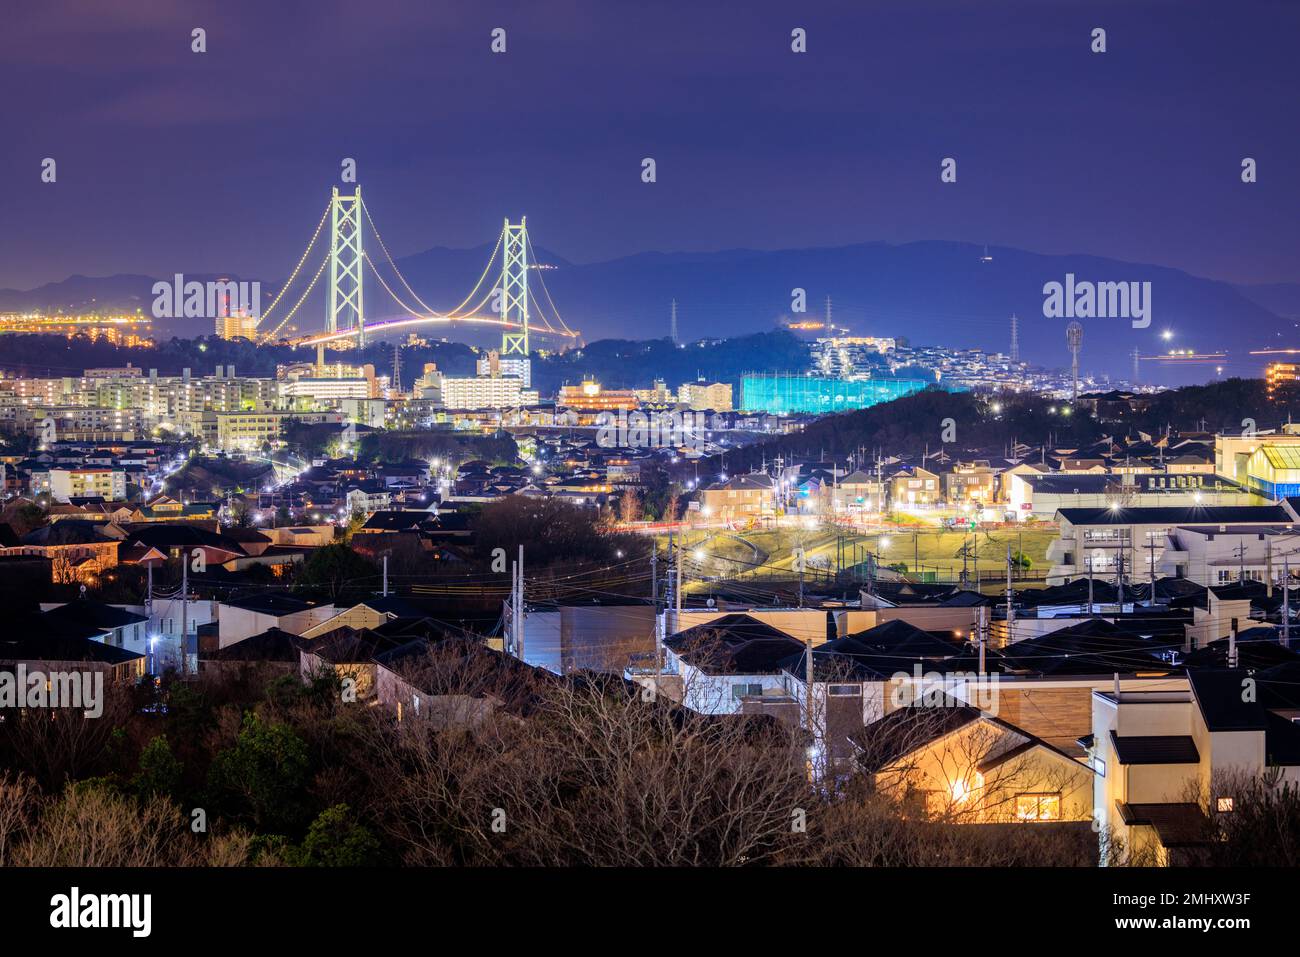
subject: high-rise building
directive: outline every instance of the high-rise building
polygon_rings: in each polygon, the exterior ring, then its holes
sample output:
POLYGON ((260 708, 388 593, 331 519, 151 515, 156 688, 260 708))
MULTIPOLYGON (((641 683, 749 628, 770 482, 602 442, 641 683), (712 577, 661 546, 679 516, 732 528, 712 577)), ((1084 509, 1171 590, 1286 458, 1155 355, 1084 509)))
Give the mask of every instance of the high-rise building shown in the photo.
POLYGON ((525 389, 531 388, 531 359, 527 357, 502 357, 497 350, 492 350, 485 356, 478 358, 476 365, 476 371, 479 376, 508 376, 521 379, 525 389))
POLYGON ((243 314, 218 316, 215 321, 215 331, 217 336, 223 339, 245 338, 252 340, 256 338, 258 319, 254 316, 243 314))
POLYGON ((507 408, 538 403, 538 396, 535 391, 524 389, 522 380, 512 376, 445 377, 441 379, 441 401, 444 408, 468 410, 491 408, 507 408))

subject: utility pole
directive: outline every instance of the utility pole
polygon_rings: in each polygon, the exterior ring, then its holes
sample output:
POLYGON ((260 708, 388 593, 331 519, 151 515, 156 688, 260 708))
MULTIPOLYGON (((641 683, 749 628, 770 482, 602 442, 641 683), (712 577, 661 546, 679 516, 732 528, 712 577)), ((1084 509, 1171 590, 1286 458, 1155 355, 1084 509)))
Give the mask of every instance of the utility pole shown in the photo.
POLYGON ((1155 545, 1154 537, 1148 532, 1148 547, 1150 555, 1149 560, 1149 571, 1150 591, 1148 605, 1150 607, 1154 606, 1156 601, 1156 581, 1154 557, 1155 545))
POLYGON ((676 580, 674 591, 675 608, 674 629, 680 631, 680 618, 682 611, 682 560, 681 551, 683 546, 680 542, 677 546, 677 553, 674 558, 675 564, 675 576, 676 580))
POLYGON ((1010 543, 1007 547, 1007 571, 1006 590, 1007 612, 1007 640, 1008 644, 1014 641, 1013 635, 1014 619, 1013 589, 1012 578, 1012 555, 1010 543))
POLYGON ((1089 556, 1086 560, 1088 575, 1088 615, 1091 617, 1094 613, 1094 590, 1093 579, 1092 558, 1089 556))
POLYGON ((191 558, 191 554, 188 549, 183 552, 182 583, 182 624, 180 646, 180 670, 183 677, 187 672, 187 647, 188 625, 188 570, 191 558))
POLYGON ((661 674, 662 636, 660 625, 660 615, 657 567, 657 542, 652 538, 651 572, 652 584, 652 603, 654 627, 655 649, 655 669, 656 675, 661 674))
POLYGON ((982 680, 986 672, 986 651, 988 622, 987 617, 987 606, 980 605, 977 609, 977 635, 979 655, 979 672, 982 680))
POLYGON ((1266 539, 1266 571, 1265 575, 1266 585, 1266 597, 1271 598, 1273 594, 1273 571, 1271 547, 1271 539, 1266 539))
POLYGON ((1119 550, 1117 568, 1117 587, 1119 611, 1122 615, 1124 603, 1124 583, 1123 579, 1124 563, 1124 548, 1123 539, 1121 538, 1119 544, 1119 550))
POLYGON ((388 555, 386 554, 382 556, 382 595, 384 598, 388 597, 388 555))
POLYGON ((798 557, 797 561, 798 565, 798 608, 803 609, 804 577, 804 567, 805 561, 803 548, 800 546, 797 553, 798 557))
POLYGON ((1283 646, 1289 649, 1289 634, 1290 626, 1289 621, 1290 617, 1289 606, 1289 553, 1284 553, 1283 560, 1284 577, 1283 584, 1283 646))
POLYGON ((813 692, 815 676, 812 639, 808 637, 805 641, 805 678, 807 689, 807 703, 806 726, 809 731, 815 735, 814 708, 814 697, 813 692))
POLYGON ((525 660, 524 653, 525 621, 524 623, 525 602, 524 551, 523 545, 519 544, 517 565, 518 573, 518 593, 517 628, 516 632, 518 656, 521 661, 525 660))

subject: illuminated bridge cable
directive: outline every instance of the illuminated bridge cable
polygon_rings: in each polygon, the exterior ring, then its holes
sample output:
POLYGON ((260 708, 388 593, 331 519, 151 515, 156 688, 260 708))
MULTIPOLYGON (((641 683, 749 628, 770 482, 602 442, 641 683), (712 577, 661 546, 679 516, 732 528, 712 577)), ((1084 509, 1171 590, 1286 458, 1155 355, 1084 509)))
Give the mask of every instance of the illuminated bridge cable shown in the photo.
MULTIPOLYGON (((466 304, 470 302, 489 274, 498 256, 505 233, 503 229, 498 235, 497 243, 481 275, 473 288, 463 301, 447 314, 453 317, 460 315, 466 304)), ((474 314, 493 292, 489 289, 487 295, 480 304, 469 311, 474 314)))
MULTIPOLYGON (((555 305, 539 269, 537 277, 540 286, 553 315, 563 331, 551 329, 555 334, 562 334, 572 337, 576 337, 576 333, 567 326, 555 305)), ((528 244, 530 261, 536 263, 538 259, 529 238, 528 244)))
POLYGON ((274 339, 285 325, 291 320, 313 289, 323 272, 329 259, 328 252, 322 259, 321 263, 311 281, 290 311, 267 336, 268 339, 274 339))
POLYGON ((435 319, 440 317, 433 314, 433 309, 423 314, 416 311, 400 298, 387 283, 379 272, 371 258, 367 255, 362 255, 376 278, 393 299, 413 318, 420 319, 435 319))
POLYGON ((322 230, 328 216, 330 208, 328 204, 303 254, 287 280, 268 307, 257 319, 258 325, 267 318, 293 283, 310 253, 322 230))
MULTIPOLYGON (((425 310, 429 314, 434 314, 438 311, 427 304, 413 289, 397 267, 393 258, 377 229, 369 212, 367 204, 363 201, 361 205, 372 232, 384 253, 388 264, 407 291, 425 310)), ((373 262, 371 268, 375 270, 373 262)))

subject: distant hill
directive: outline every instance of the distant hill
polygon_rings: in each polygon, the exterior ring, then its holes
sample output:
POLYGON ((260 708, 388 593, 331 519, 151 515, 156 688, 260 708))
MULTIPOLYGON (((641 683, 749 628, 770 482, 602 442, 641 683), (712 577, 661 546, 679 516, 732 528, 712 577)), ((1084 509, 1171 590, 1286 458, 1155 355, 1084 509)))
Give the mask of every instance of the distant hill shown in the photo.
MULTIPOLYGON (((876 242, 837 247, 767 251, 735 249, 706 253, 644 253, 596 263, 576 264, 541 248, 536 257, 551 268, 537 271, 568 324, 582 332, 587 343, 604 338, 648 340, 668 336, 670 300, 677 299, 680 336, 685 340, 741 336, 770 330, 791 318, 791 289, 806 290, 808 314, 792 318, 821 318, 830 295, 833 321, 859 334, 904 337, 914 343, 1008 349, 1010 314, 1019 315, 1021 357, 1052 368, 1068 365, 1064 319, 1044 319, 1042 287, 1047 281, 1063 282, 1067 272, 1094 282, 1149 281, 1152 285, 1152 324, 1138 331, 1125 319, 1084 319, 1082 370, 1128 378, 1134 348, 1149 356, 1176 347, 1206 352, 1232 349, 1231 374, 1259 375, 1259 362, 1244 354, 1251 348, 1292 344, 1293 325, 1280 315, 1300 315, 1300 284, 1238 286, 1163 267, 1081 255, 1044 255, 1003 247, 991 248, 986 262, 982 246, 928 240, 898 245, 876 242), (1164 330, 1174 331, 1171 341, 1160 338, 1164 330)), ((31 291, 0 290, 0 308, 83 308, 87 303, 149 310, 151 280, 142 276, 76 277, 31 291)), ((423 300, 440 309, 459 303, 483 268, 492 248, 435 248, 398 260, 399 267, 423 300)), ((1149 377, 1170 383, 1206 380, 1214 369, 1202 366, 1161 367, 1149 377)), ((399 313, 375 283, 368 287, 367 302, 372 316, 399 313)), ((315 328, 323 311, 319 289, 302 308, 303 328, 315 328)), ((207 332, 168 326, 163 334, 207 332)), ((268 293, 278 284, 264 281, 268 293)))

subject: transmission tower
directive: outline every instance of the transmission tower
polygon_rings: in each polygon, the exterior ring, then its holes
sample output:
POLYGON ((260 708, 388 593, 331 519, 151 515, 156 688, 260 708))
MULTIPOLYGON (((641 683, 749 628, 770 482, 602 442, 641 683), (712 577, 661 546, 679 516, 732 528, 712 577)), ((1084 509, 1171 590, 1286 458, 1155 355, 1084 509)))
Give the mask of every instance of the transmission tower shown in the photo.
POLYGON ((501 284, 502 298, 502 308, 501 317, 504 322, 517 324, 519 332, 503 331, 501 357, 515 355, 525 357, 530 355, 529 336, 528 264, 527 257, 528 240, 525 216, 519 223, 513 225, 506 219, 503 230, 503 260, 501 284))
POLYGON ((362 242, 362 208, 359 184, 352 196, 340 195, 338 188, 334 188, 331 202, 330 283, 327 299, 326 329, 332 333, 338 331, 342 316, 344 329, 356 327, 358 348, 364 346, 364 318, 362 273, 364 256, 362 242))
POLYGON ((677 304, 674 298, 671 303, 670 330, 670 337, 673 344, 677 345, 679 341, 677 314, 677 304))
POLYGON ((395 341, 393 344, 393 362, 392 389, 394 393, 400 393, 401 389, 400 367, 400 357, 401 343, 395 341))
POLYGON ((1073 384, 1072 395, 1072 401, 1077 403, 1078 395, 1078 359, 1082 341, 1083 329, 1082 325, 1076 321, 1070 323, 1067 327, 1067 341, 1072 357, 1072 380, 1073 384))
POLYGON ((1019 362, 1019 319, 1014 313, 1010 318, 1010 360, 1013 362, 1019 362))
POLYGON ((1133 369, 1133 385, 1139 384, 1141 380, 1140 373, 1140 351, 1136 348, 1132 351, 1133 369))

